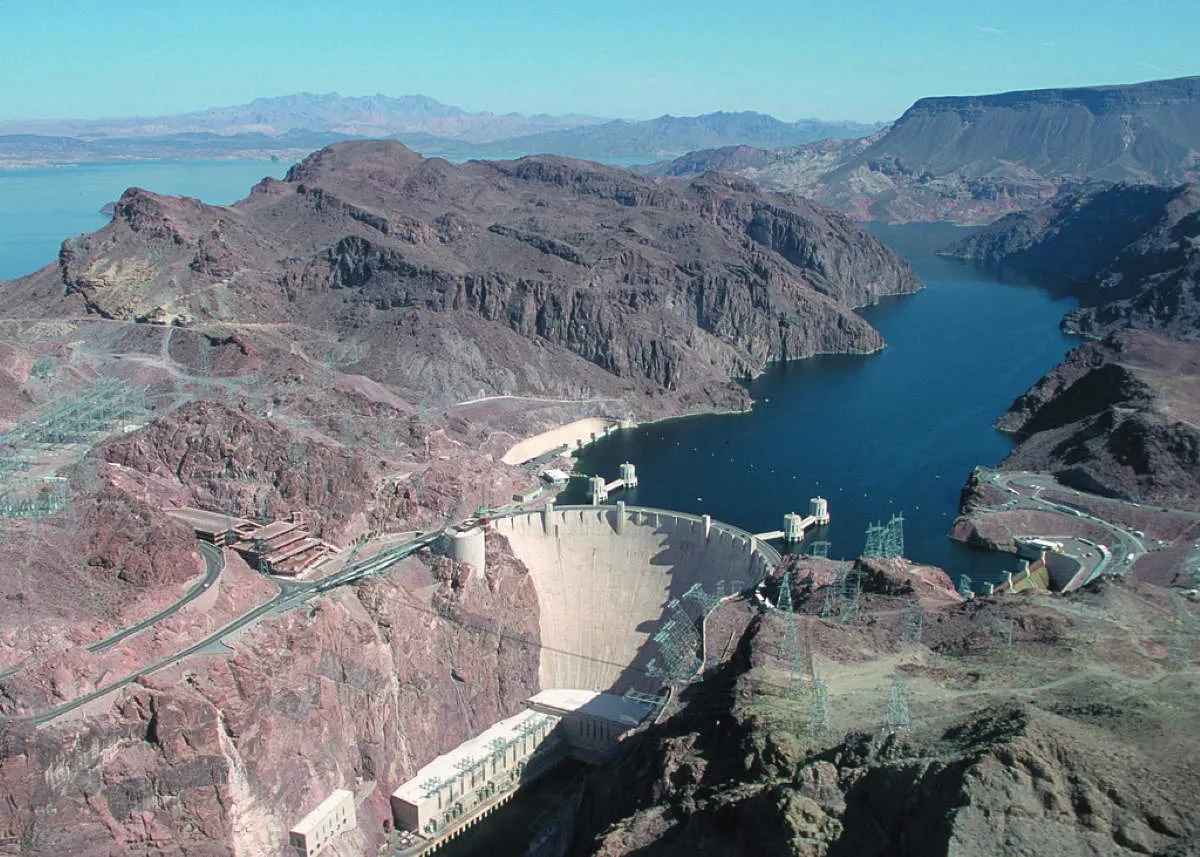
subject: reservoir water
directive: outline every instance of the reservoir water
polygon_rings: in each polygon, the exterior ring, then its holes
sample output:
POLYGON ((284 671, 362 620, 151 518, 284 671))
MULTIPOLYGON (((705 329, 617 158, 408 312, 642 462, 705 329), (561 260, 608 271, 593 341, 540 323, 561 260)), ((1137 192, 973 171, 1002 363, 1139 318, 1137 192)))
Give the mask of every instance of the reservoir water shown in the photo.
POLYGON ((166 161, 83 164, 75 166, 31 169, 0 170, 0 280, 16 278, 32 272, 55 260, 63 239, 98 229, 111 220, 100 211, 105 204, 116 201, 127 188, 135 186, 161 194, 191 196, 212 204, 229 204, 248 195, 250 187, 269 174, 280 179, 291 164, 257 160, 233 160, 225 161, 166 161))
MULTIPOLYGON (((777 366, 747 385, 757 404, 750 413, 676 419, 617 433, 585 449, 579 469, 615 478, 620 461, 635 462, 642 485, 624 498, 630 502, 710 515, 756 532, 779 529, 786 511, 806 512, 809 496, 827 496, 834 521, 814 537, 831 541, 830 556, 852 558, 863 548, 865 526, 903 512, 907 556, 982 580, 995 579, 1012 558, 969 550, 946 539, 962 484, 974 465, 995 465, 1010 449, 1011 440, 991 428, 992 421, 1023 391, 1061 358, 1074 341, 1058 332, 1058 320, 1074 303, 1037 284, 1001 281, 993 274, 933 256, 933 250, 957 238, 956 230, 939 225, 872 229, 911 261, 927 287, 917 295, 884 300, 861 313, 883 333, 888 347, 871 356, 825 356, 777 366)), ((0 172, 0 280, 23 275, 54 261, 63 238, 102 227, 108 219, 99 209, 131 186, 223 204, 242 198, 263 175, 283 176, 288 164, 263 161, 178 161, 99 164, 0 172)), ((572 484, 562 501, 583 502, 582 480, 572 484)))
MULTIPOLYGON (((1011 439, 990 427, 1012 400, 1055 364, 1076 341, 1058 331, 1058 320, 1075 302, 1037 284, 999 281, 998 275, 934 256, 933 251, 963 234, 949 226, 872 227, 873 232, 907 257, 927 287, 915 296, 888 298, 860 312, 884 335, 887 347, 873 356, 822 356, 775 366, 747 385, 756 405, 749 413, 690 417, 651 424, 613 434, 585 448, 577 469, 615 479, 622 460, 636 463, 640 485, 613 497, 630 503, 709 515, 758 533, 782 528, 782 516, 791 510, 807 515, 809 498, 819 494, 828 498, 832 522, 810 538, 830 541, 830 557, 851 558, 862 552, 867 525, 903 513, 906 556, 980 581, 995 580, 1016 562, 1011 556, 970 549, 947 539, 963 484, 973 466, 997 464, 1011 448, 1011 439)), ((584 480, 574 480, 559 502, 586 502, 584 480)))

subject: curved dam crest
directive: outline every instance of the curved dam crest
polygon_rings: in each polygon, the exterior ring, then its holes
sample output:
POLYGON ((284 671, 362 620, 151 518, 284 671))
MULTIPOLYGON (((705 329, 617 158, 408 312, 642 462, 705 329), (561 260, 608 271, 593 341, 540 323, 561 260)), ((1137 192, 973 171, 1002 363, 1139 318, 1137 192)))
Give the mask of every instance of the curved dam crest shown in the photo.
POLYGON ((542 649, 539 670, 541 688, 577 688, 603 692, 658 691, 664 682, 648 674, 650 661, 661 654, 654 636, 671 611, 671 605, 698 583, 708 595, 730 593, 762 579, 780 559, 778 553, 745 531, 704 516, 619 504, 612 506, 549 507, 539 511, 493 520, 492 527, 507 539, 515 556, 528 567, 538 596, 542 649))

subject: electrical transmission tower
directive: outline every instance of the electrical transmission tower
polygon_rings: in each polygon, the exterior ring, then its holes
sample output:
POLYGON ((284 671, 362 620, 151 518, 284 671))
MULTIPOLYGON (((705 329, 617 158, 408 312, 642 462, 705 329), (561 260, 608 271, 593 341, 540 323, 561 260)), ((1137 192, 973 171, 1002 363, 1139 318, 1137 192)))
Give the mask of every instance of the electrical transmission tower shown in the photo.
POLYGON ((835 579, 826 589, 821 615, 825 619, 836 619, 840 624, 847 625, 857 624, 859 617, 861 601, 861 572, 856 569, 851 569, 839 573, 835 579))
POLYGON ((721 581, 716 585, 714 593, 707 593, 700 582, 695 583, 683 594, 682 598, 693 601, 700 609, 702 619, 727 595, 725 581, 721 581))
POLYGON ((890 519, 885 529, 883 537, 883 556, 889 558, 901 558, 904 553, 903 514, 897 514, 890 519))
POLYGON ((903 614, 901 618, 900 638, 903 642, 918 644, 922 641, 925 614, 923 603, 918 601, 903 614))
POLYGON ((895 731, 906 728, 910 725, 909 704, 909 692, 907 679, 897 676, 892 679, 889 695, 885 725, 889 731, 895 731))
POLYGON ((841 570, 835 578, 833 582, 826 587, 822 607, 821 617, 827 619, 832 619, 840 615, 841 609, 841 603, 844 595, 846 572, 841 570))
POLYGON ((697 621, 685 611, 679 599, 672 599, 667 606, 669 612, 652 639, 659 645, 661 659, 652 659, 647 666, 648 673, 669 683, 686 683, 692 679, 700 665, 698 653, 701 641, 697 621))
POLYGON ((801 646, 799 639, 798 618, 794 610, 791 587, 792 572, 787 572, 780 578, 778 595, 776 599, 778 611, 784 614, 786 624, 784 637, 783 652, 789 663, 789 674, 787 686, 788 693, 797 693, 801 695, 805 694, 804 669, 801 646))
POLYGON ((828 558, 831 545, 830 541, 815 541, 810 544, 808 554, 813 557, 828 558))
POLYGON ((884 527, 877 523, 873 524, 869 524, 866 531, 866 539, 864 548, 862 554, 865 557, 879 557, 884 556, 886 531, 884 527))
POLYGON ((843 589, 844 594, 840 604, 839 621, 841 625, 858 625, 860 611, 862 574, 858 569, 851 569, 844 578, 843 589))
POLYGON ((830 721, 828 703, 828 688, 821 679, 814 679, 812 686, 812 700, 810 712, 810 728, 813 740, 818 740, 821 735, 829 729, 830 721))

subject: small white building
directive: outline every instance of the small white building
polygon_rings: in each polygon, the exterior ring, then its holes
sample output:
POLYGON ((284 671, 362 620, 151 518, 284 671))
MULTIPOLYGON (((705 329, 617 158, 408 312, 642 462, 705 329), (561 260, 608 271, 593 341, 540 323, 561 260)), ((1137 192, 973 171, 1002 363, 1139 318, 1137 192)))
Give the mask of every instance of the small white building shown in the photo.
POLYGON ((354 792, 343 789, 336 789, 324 801, 308 814, 290 831, 289 842, 305 857, 311 857, 319 852, 335 837, 344 831, 356 827, 356 817, 354 792))

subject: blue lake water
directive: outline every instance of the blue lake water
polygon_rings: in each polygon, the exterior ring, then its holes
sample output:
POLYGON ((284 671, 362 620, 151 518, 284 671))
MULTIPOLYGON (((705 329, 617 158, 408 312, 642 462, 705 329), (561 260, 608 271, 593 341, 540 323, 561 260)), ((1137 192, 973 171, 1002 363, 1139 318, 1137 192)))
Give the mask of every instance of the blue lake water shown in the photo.
MULTIPOLYGON (((885 299, 861 313, 882 332, 888 347, 871 356, 823 356, 776 366, 747 385, 756 403, 751 413, 675 419, 618 432, 584 449, 578 469, 615 479, 620 461, 636 463, 640 486, 622 495, 628 502, 709 515, 758 533, 782 528, 782 516, 791 510, 807 515, 809 497, 819 494, 828 498, 832 522, 811 536, 831 543, 831 557, 852 558, 863 549, 867 525, 903 513, 906 555, 982 581, 998 579, 1002 569, 1016 566, 1011 557, 969 549, 947 539, 963 483, 974 465, 996 465, 1011 449, 1011 440, 990 426, 1015 398, 1059 360, 1077 342, 1059 332, 1058 320, 1075 303, 1037 285, 998 281, 993 274, 934 256, 932 250, 958 237, 954 229, 935 227, 871 228, 874 232, 909 258, 927 287, 917 295, 885 299)), ((583 480, 574 480, 560 502, 585 502, 583 480)))
POLYGON ((135 186, 163 194, 191 196, 212 204, 228 204, 246 196, 252 186, 268 174, 280 179, 290 164, 257 160, 249 161, 175 161, 108 163, 37 169, 0 170, 0 280, 15 278, 33 272, 55 260, 63 239, 98 229, 110 220, 99 211, 105 204, 116 201, 127 188, 135 186))
MULTIPOLYGON (((914 296, 887 299, 861 312, 882 332, 889 346, 872 356, 825 356, 778 366, 748 385, 757 404, 751 413, 695 417, 659 423, 616 434, 586 449, 579 468, 615 479, 620 461, 635 461, 643 484, 625 498, 631 502, 708 514, 753 531, 778 530, 787 511, 807 512, 808 498, 819 493, 829 498, 833 522, 815 535, 832 543, 831 556, 853 557, 862 549, 866 525, 904 513, 907 555, 980 580, 993 579, 1013 560, 964 548, 946 539, 962 484, 973 466, 996 464, 1010 448, 1010 440, 990 427, 996 417, 1075 343, 1058 331, 1057 322, 1073 303, 1038 285, 998 281, 995 275, 935 257, 932 251, 957 237, 953 229, 938 227, 871 228, 909 258, 928 288, 914 296)), ((132 185, 224 205, 241 198, 265 175, 281 177, 289 165, 265 161, 177 161, 97 164, 47 169, 0 171, 0 280, 23 275, 54 261, 63 238, 99 228, 108 221, 98 210, 132 185)), ((583 484, 573 484, 562 500, 582 502, 583 484)))

